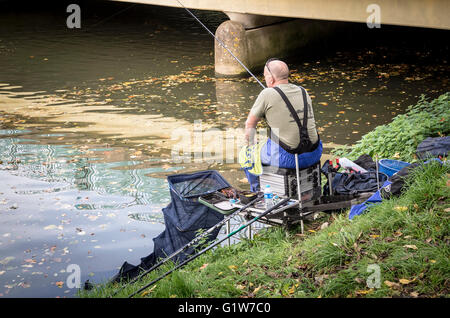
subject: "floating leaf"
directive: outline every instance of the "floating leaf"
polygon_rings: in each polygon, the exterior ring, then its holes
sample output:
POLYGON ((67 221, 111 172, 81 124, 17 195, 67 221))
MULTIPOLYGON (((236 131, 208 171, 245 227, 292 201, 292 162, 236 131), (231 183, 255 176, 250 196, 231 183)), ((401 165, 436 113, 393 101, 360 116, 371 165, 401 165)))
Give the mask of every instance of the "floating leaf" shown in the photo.
POLYGON ((7 256, 9 257, 5 257, 2 261, 1 259, 0 264, 5 265, 9 263, 11 261, 15 259, 15 257, 11 256, 7 256))

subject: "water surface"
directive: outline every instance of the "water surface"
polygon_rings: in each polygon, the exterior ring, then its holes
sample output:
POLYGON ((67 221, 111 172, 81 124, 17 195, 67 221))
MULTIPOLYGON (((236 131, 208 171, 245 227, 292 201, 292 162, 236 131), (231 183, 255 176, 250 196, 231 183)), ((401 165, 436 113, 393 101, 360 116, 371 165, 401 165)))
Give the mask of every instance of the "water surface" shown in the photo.
MULTIPOLYGON (((82 281, 102 282, 111 277, 125 260, 135 264, 154 249, 152 239, 164 229, 161 210, 170 201, 166 178, 169 174, 209 169, 216 169, 233 185, 247 190, 248 185, 236 162, 237 151, 242 140, 242 129, 249 110, 261 88, 252 78, 232 79, 215 78, 214 69, 214 44, 210 36, 182 9, 124 3, 98 2, 82 2, 82 28, 78 30, 66 28, 66 6, 62 4, 46 4, 23 6, 6 1, 0 7, 0 297, 38 297, 73 296, 76 290, 66 287, 67 266, 75 263, 81 267, 82 281), (172 151, 176 146, 189 151, 185 161, 173 160, 172 151), (195 139, 197 131, 203 131, 202 140, 195 139)), ((416 102, 422 93, 434 98, 449 89, 448 44, 443 41, 445 31, 383 26, 380 30, 368 30, 364 24, 348 24, 335 36, 303 49, 287 60, 291 68, 291 81, 307 88, 312 98, 317 124, 327 152, 336 145, 351 144, 378 125, 386 123, 416 102)), ((213 32, 227 17, 219 12, 194 11, 213 32)))

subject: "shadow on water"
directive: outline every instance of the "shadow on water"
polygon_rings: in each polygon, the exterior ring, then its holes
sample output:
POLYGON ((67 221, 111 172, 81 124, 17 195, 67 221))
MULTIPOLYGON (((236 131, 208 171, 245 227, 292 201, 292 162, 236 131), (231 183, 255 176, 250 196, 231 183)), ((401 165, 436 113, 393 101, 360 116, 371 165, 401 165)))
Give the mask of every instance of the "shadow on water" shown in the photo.
MULTIPOLYGON (((252 78, 232 79, 216 78, 214 72, 214 41, 183 9, 104 1, 81 1, 82 28, 78 30, 66 28, 67 6, 71 1, 47 1, 26 5, 13 1, 0 2, 0 178, 2 185, 0 192, 0 297, 73 296, 76 290, 66 287, 67 265, 78 264, 81 268, 82 280, 103 281, 111 277, 125 260, 135 264, 153 249, 152 239, 164 229, 161 210, 170 200, 165 177, 174 172, 216 169, 234 186, 247 189, 248 185, 235 163, 244 124, 249 110, 261 89, 252 78), (175 161, 171 152, 177 146, 187 147, 187 162, 175 161), (231 141, 231 161, 205 160, 205 144, 213 159, 228 157, 227 141, 231 141), (200 143, 195 142, 196 120, 200 120, 204 138, 200 143)), ((286 59, 291 69, 291 81, 307 88, 311 96, 319 132, 328 150, 338 144, 352 144, 368 131, 400 114, 422 94, 434 97, 448 90, 448 31, 386 26, 376 31, 358 23, 344 23, 332 37, 321 39, 286 59)), ((195 14, 213 31, 227 18, 223 13, 196 10, 195 14)), ((261 69, 255 73, 261 78, 261 69)))

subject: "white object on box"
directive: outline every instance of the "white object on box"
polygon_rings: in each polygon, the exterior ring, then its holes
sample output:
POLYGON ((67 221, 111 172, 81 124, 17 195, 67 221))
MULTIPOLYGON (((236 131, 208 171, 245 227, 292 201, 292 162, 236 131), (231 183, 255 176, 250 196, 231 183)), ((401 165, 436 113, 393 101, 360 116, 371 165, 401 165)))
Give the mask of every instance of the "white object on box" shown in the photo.
POLYGON ((346 158, 340 158, 339 161, 340 165, 345 169, 350 170, 352 170, 356 172, 366 173, 367 171, 367 170, 354 163, 354 162, 346 158))

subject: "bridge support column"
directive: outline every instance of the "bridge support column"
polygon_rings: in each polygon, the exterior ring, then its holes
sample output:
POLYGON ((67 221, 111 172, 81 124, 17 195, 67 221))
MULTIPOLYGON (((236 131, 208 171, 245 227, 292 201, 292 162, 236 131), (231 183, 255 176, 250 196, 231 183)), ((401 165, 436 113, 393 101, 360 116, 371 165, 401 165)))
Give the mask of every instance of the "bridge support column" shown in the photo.
MULTIPOLYGON (((231 19, 224 22, 218 27, 215 34, 242 63, 252 71, 262 67, 267 59, 271 57, 283 58, 293 54, 299 48, 306 45, 316 38, 321 37, 332 29, 333 22, 318 21, 299 19, 292 19, 286 20, 286 18, 261 16, 233 13, 226 13, 231 19)), ((215 40, 215 67, 216 75, 221 76, 243 76, 247 73, 243 67, 215 40)))

